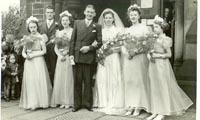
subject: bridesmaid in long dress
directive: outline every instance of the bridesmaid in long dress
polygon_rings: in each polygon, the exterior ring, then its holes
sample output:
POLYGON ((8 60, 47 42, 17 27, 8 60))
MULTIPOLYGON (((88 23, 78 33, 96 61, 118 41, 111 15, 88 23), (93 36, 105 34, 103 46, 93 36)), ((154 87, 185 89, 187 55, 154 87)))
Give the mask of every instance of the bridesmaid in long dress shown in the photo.
MULTIPOLYGON (((149 82, 147 78, 148 60, 144 51, 138 51, 134 53, 132 53, 132 59, 128 58, 130 57, 128 52, 125 46, 124 45, 122 49, 123 55, 123 75, 125 91, 125 106, 127 110, 128 108, 128 112, 126 112, 126 115, 131 115, 132 113, 134 117, 139 115, 141 110, 143 109, 147 111, 148 111, 149 107, 149 97, 148 88, 149 82)), ((141 16, 140 15, 140 11, 139 7, 135 4, 131 5, 128 9, 128 15, 132 25, 130 28, 127 28, 126 32, 133 36, 137 37, 141 37, 150 32, 146 25, 141 24, 140 21, 141 16)))
POLYGON ((151 104, 150 111, 152 114, 151 116, 146 119, 148 120, 164 120, 165 115, 177 115, 181 114, 186 110, 193 104, 191 100, 189 98, 178 85, 175 77, 170 63, 168 58, 172 57, 171 56, 171 51, 170 47, 172 46, 172 39, 166 36, 162 31, 167 30, 168 24, 161 18, 157 16, 156 16, 154 20, 154 26, 153 24, 154 30, 154 34, 155 32, 158 36, 158 37, 155 42, 153 51, 152 52, 148 54, 148 58, 153 59, 154 59, 154 61, 149 63, 149 70, 150 88, 151 94, 150 92, 151 97, 150 98, 151 104))
MULTIPOLYGON (((60 105, 60 108, 68 108, 73 106, 73 88, 73 77, 72 66, 70 62, 70 59, 68 54, 69 50, 69 45, 64 45, 56 44, 55 47, 55 51, 58 57, 57 60, 56 68, 54 78, 54 84, 52 97, 51 102, 51 106, 53 107, 57 107, 55 106, 60 105)), ((63 38, 67 41, 65 42, 70 42, 71 36, 73 30, 70 26, 70 25, 72 21, 72 15, 67 11, 65 11, 60 14, 61 24, 62 25, 64 29, 60 31, 57 31, 56 34, 57 37, 65 37, 63 38)))
MULTIPOLYGON (((123 88, 123 84, 121 76, 120 53, 119 55, 120 49, 120 47, 115 49, 111 49, 112 53, 105 58, 104 65, 98 63, 97 74, 95 88, 96 88, 96 92, 95 93, 97 94, 94 99, 94 101, 97 101, 97 106, 101 109, 99 110, 108 114, 117 114, 121 111, 124 106, 123 88)), ((101 15, 99 19, 99 24, 101 24, 103 29, 102 28, 102 33, 103 47, 105 47, 107 42, 114 40, 114 37, 119 33, 120 29, 120 26, 122 29, 123 25, 123 24, 117 14, 111 9, 105 9, 101 15)))
POLYGON ((29 109, 34 110, 37 108, 45 108, 49 107, 50 103, 51 94, 52 88, 47 68, 43 55, 46 54, 46 50, 45 41, 47 41, 47 36, 44 36, 38 33, 38 19, 34 17, 31 16, 27 21, 28 30, 31 34, 24 40, 32 41, 32 43, 30 43, 24 46, 22 53, 23 57, 26 59, 24 65, 24 69, 22 85, 22 89, 19 106, 25 109, 29 109))

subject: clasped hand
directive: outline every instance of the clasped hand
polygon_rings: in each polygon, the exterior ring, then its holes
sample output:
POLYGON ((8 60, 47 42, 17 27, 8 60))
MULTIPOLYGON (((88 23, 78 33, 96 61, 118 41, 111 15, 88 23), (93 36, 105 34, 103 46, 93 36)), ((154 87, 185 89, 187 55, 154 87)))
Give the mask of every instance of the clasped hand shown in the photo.
POLYGON ((90 47, 88 46, 84 46, 79 50, 83 53, 87 53, 90 49, 90 47))

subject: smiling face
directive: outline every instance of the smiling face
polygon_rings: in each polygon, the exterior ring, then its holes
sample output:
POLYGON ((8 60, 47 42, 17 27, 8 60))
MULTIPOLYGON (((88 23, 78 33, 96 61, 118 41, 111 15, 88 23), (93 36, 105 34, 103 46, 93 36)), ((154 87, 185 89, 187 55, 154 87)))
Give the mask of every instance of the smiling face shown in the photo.
POLYGON ((160 35, 159 34, 163 33, 163 31, 160 25, 154 23, 153 26, 153 30, 156 34, 160 35))
POLYGON ((11 55, 9 59, 9 62, 14 64, 15 62, 15 56, 13 55, 11 55))
POLYGON ((48 20, 52 20, 53 19, 55 14, 54 9, 51 9, 47 8, 46 11, 46 17, 48 20))
POLYGON ((113 15, 111 14, 113 13, 109 13, 105 15, 104 18, 105 24, 106 26, 110 26, 113 25, 114 19, 113 15))
POLYGON ((30 22, 28 26, 28 28, 31 34, 35 34, 39 31, 37 31, 38 27, 36 23, 32 22, 30 22))
POLYGON ((134 23, 138 23, 140 18, 140 16, 138 12, 139 11, 137 11, 133 10, 135 11, 130 11, 129 14, 130 21, 134 24, 134 23))
POLYGON ((94 8, 88 7, 87 7, 84 12, 86 19, 90 20, 94 20, 93 19, 96 15, 94 8))
POLYGON ((64 28, 65 28, 69 27, 70 23, 70 20, 68 16, 63 16, 61 20, 61 23, 64 28))

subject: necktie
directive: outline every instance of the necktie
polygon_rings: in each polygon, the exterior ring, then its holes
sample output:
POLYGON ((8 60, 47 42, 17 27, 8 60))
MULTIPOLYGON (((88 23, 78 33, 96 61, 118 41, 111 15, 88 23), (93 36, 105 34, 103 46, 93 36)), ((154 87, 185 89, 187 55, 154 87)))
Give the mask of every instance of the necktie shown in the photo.
POLYGON ((48 28, 50 28, 51 24, 51 22, 49 20, 47 24, 48 28))
POLYGON ((87 21, 86 22, 87 27, 91 24, 89 23, 91 22, 87 21))

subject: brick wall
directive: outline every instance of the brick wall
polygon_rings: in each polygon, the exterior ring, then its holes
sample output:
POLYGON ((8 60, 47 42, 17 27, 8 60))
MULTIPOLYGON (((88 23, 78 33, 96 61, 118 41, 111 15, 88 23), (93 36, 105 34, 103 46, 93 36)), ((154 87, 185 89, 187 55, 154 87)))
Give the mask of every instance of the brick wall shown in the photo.
POLYGON ((52 0, 26 0, 26 11, 27 17, 33 16, 36 17, 40 20, 44 20, 45 18, 45 7, 50 4, 52 4, 52 0))

